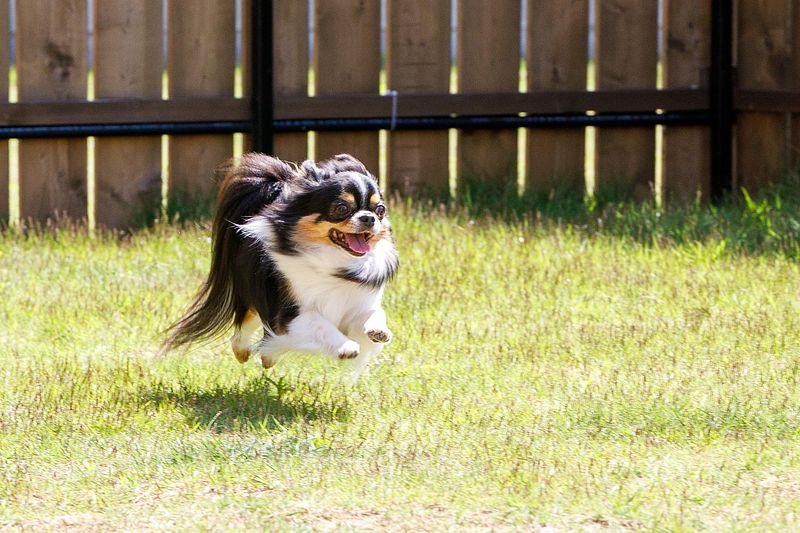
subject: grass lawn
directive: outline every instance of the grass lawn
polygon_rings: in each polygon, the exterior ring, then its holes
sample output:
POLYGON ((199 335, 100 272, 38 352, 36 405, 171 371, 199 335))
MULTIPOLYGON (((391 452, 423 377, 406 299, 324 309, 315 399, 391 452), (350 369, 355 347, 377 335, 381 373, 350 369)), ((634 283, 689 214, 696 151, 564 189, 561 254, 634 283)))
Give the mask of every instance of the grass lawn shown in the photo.
POLYGON ((661 212, 651 207, 550 203, 526 214, 506 213, 492 220, 464 209, 441 210, 398 206, 392 214, 402 258, 401 273, 388 290, 386 305, 395 337, 368 374, 352 387, 337 363, 309 356, 289 357, 269 372, 256 363, 238 365, 224 341, 155 360, 161 330, 179 314, 207 270, 208 229, 199 225, 159 226, 123 240, 67 229, 0 237, 0 528, 104 530, 116 529, 419 530, 471 529, 783 531, 800 528, 800 201, 773 196, 717 209, 695 206, 661 212))

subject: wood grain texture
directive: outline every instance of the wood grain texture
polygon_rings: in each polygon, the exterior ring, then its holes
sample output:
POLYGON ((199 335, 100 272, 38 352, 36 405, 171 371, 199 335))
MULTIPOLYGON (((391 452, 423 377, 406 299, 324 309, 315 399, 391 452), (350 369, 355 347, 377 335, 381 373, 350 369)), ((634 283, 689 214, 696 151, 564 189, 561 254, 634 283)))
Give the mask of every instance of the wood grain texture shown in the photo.
MULTIPOLYGON (((86 98, 87 84, 87 0, 65 0, 54 3, 47 0, 29 0, 17 3, 16 19, 18 95, 19 101, 56 99, 63 100, 82 100, 86 98)), ((87 217, 86 168, 86 139, 66 140, 25 140, 19 142, 20 215, 23 220, 30 218, 40 221, 65 215, 76 220, 87 217)))
MULTIPOLYGON (((779 89, 788 87, 791 55, 790 37, 787 21, 791 19, 791 2, 787 0, 740 0, 738 19, 738 86, 744 89, 779 89)), ((744 187, 752 192, 784 176, 788 165, 788 135, 786 115, 776 113, 749 113, 738 113, 736 127, 736 175, 737 187, 744 187)))
MULTIPOLYGON (((304 1, 288 0, 273 0, 274 41, 273 54, 274 80, 274 92, 276 97, 285 95, 304 96, 308 94, 309 46, 308 39, 308 3, 304 1)), ((305 160, 308 152, 307 133, 285 133, 275 134, 273 138, 273 150, 276 156, 283 159, 296 162, 305 160)))
MULTIPOLYGON (((479 93, 497 91, 517 91, 519 86, 520 48, 520 26, 521 6, 519 0, 499 0, 491 2, 480 0, 459 0, 457 45, 458 91, 462 93, 479 93)), ((457 166, 459 183, 472 181, 481 182, 501 190, 516 190, 517 172, 517 130, 511 129, 495 131, 476 130, 459 132, 457 166)))
MULTIPOLYGON (((588 0, 571 0, 563 2, 554 2, 550 0, 529 0, 528 9, 527 39, 528 91, 553 90, 586 90, 586 68, 588 57, 588 0)), ((543 130, 529 129, 527 133, 527 158, 526 191, 544 191, 555 189, 583 191, 585 183, 584 170, 585 128, 557 130, 543 130)))
MULTIPOLYGON (((240 54, 239 56, 242 88, 242 99, 250 105, 252 97, 252 33, 252 4, 251 0, 241 0, 241 9, 242 17, 241 21, 240 46, 240 54)), ((242 149, 244 153, 252 151, 252 136, 248 134, 243 134, 242 139, 242 149)))
MULTIPOLYGON (((377 93, 379 85, 380 57, 380 3, 373 0, 317 0, 315 6, 315 19, 316 37, 313 60, 315 72, 315 94, 322 95, 353 93, 377 93)), ((329 133, 321 132, 316 135, 316 159, 324 159, 339 153, 350 153, 362 161, 372 173, 378 174, 378 132, 329 133)))
MULTIPOLYGON (((398 100, 397 117, 404 117, 466 115, 502 115, 515 114, 523 110, 529 113, 545 114, 550 113, 584 113, 589 110, 600 112, 646 112, 656 109, 707 110, 709 104, 708 91, 700 89, 652 89, 594 90, 552 90, 523 93, 518 91, 506 92, 447 94, 422 94, 408 93, 398 100)), ((390 117, 392 101, 391 95, 367 94, 340 94, 325 96, 305 97, 277 96, 275 116, 280 119, 382 117, 390 117)), ((787 104, 793 104, 799 110, 798 95, 791 93, 776 95, 771 93, 768 101, 759 93, 752 93, 749 97, 752 103, 759 105, 780 105, 783 110, 787 104)), ((5 111, 0 105, 0 119, 5 111)))
MULTIPOLYGON (((792 10, 791 27, 791 78, 788 84, 790 88, 796 91, 800 90, 800 7, 794 7, 792 10)), ((791 130, 789 152, 789 169, 793 172, 797 172, 800 167, 800 113, 792 113, 790 121, 790 126, 791 130)), ((800 98, 796 99, 800 103, 800 98)))
MULTIPOLYGON (((163 63, 162 56, 162 0, 141 0, 134 2, 123 0, 95 0, 95 97, 100 98, 133 97, 160 99, 163 63)), ((97 138, 95 146, 95 220, 98 225, 113 228, 124 228, 139 224, 156 215, 161 205, 161 141, 159 137, 123 137, 119 138, 97 138)))
MULTIPOLYGON (((168 53, 169 97, 210 96, 233 96, 235 60, 235 0, 170 0, 168 18, 168 53)), ((210 205, 216 189, 215 170, 233 155, 232 135, 193 135, 189 136, 171 136, 169 143, 169 195, 171 204, 186 206, 185 212, 197 211, 201 212, 210 205)))
MULTIPOLYGON (((8 140, 0 140, 0 228, 8 223, 9 219, 10 204, 9 183, 8 140)), ((8 81, 9 63, 9 25, 7 24, 0 24, 0 103, 4 103, 8 101, 8 91, 9 85, 8 81)), ((8 2, 0 2, 0 21, 9 21, 9 7, 8 2)))
MULTIPOLYGON (((398 100, 397 117, 468 115, 513 115, 523 109, 533 113, 580 113, 589 110, 623 112, 647 111, 657 108, 679 108, 683 110, 703 110, 708 108, 708 92, 702 89, 598 91, 544 91, 533 93, 507 92, 468 94, 406 94, 398 100)), ((69 125, 170 122, 225 121, 250 121, 251 105, 248 99, 229 97, 196 97, 161 99, 121 98, 67 101, 25 102, 10 104, 0 102, 0 123, 7 125, 69 125)), ((276 119, 390 117, 392 97, 376 94, 316 96, 275 96, 275 112, 276 119)), ((784 91, 779 92, 738 91, 738 100, 742 106, 762 110, 791 110, 800 113, 800 92, 784 91)))
MULTIPOLYGON (((664 88, 708 87, 708 69, 710 64, 711 12, 710 2, 697 2, 689 0, 667 0, 664 21, 665 41, 662 48, 665 54, 664 88)), ((706 127, 666 127, 664 131, 662 196, 667 200, 692 201, 698 192, 707 200, 710 193, 710 130, 706 127)))
POLYGON ((241 0, 241 22, 240 63, 242 86, 242 98, 249 99, 252 95, 252 0, 241 0))
POLYGON ((201 97, 160 100, 160 92, 158 99, 145 100, 138 98, 114 98, 106 100, 81 101, 52 101, 20 102, 12 104, 0 104, 0 123, 10 125, 46 125, 133 124, 168 122, 227 121, 248 121, 251 116, 251 107, 249 102, 231 97, 201 97))
MULTIPOLYGON (((627 0, 605 0, 597 3, 596 62, 597 89, 643 88, 656 87, 658 3, 653 1, 627 0)), ((655 131, 653 127, 641 128, 602 128, 597 131, 596 154, 596 187, 598 191, 607 190, 641 199, 650 197, 654 186, 655 168, 655 131)))
MULTIPOLYGON (((387 84, 389 89, 397 91, 399 100, 413 93, 448 93, 450 70, 450 2, 446 0, 431 2, 424 0, 388 0, 387 53, 387 84)), ((390 133, 388 160, 389 190, 401 194, 423 194, 438 197, 447 197, 449 189, 448 148, 448 131, 395 131, 390 133)))

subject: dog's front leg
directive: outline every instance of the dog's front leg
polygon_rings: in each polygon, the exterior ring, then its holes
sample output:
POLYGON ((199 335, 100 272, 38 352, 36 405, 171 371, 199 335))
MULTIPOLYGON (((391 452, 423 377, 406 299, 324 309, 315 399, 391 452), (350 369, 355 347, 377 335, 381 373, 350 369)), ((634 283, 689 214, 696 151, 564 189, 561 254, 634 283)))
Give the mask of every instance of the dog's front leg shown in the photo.
POLYGON ((387 319, 385 311, 381 308, 379 308, 370 312, 364 316, 362 315, 363 322, 361 328, 364 334, 370 340, 375 343, 385 344, 390 342, 393 336, 387 325, 387 319))
POLYGON ((259 342, 257 349, 262 354, 262 364, 266 358, 269 362, 285 351, 291 350, 317 352, 322 352, 335 359, 351 359, 359 356, 359 344, 346 336, 341 332, 329 321, 317 313, 301 313, 289 324, 286 334, 266 337, 259 342))
POLYGON ((352 382, 356 381, 366 368, 373 356, 380 352, 384 344, 392 340, 392 333, 388 328, 386 314, 381 307, 358 315, 347 325, 347 335, 358 342, 361 348, 360 354, 356 361, 351 378, 352 382))

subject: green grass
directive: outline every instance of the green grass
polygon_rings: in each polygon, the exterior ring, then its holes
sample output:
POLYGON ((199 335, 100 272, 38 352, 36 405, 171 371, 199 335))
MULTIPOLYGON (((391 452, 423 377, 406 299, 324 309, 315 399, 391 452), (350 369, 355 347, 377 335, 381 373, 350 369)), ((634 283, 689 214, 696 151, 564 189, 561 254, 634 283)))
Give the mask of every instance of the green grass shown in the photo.
POLYGON ((798 200, 785 192, 711 209, 700 205, 668 209, 566 199, 513 204, 489 219, 475 203, 463 208, 396 206, 393 218, 402 255, 402 271, 387 292, 386 305, 396 337, 365 377, 351 388, 336 363, 309 356, 290 357, 271 371, 235 363, 224 342, 159 359, 153 357, 163 328, 177 316, 206 271, 209 235, 206 226, 157 226, 121 240, 72 228, 0 237, 0 529, 174 529, 361 530, 532 529, 547 525, 555 530, 793 530, 800 520, 800 325, 798 200))

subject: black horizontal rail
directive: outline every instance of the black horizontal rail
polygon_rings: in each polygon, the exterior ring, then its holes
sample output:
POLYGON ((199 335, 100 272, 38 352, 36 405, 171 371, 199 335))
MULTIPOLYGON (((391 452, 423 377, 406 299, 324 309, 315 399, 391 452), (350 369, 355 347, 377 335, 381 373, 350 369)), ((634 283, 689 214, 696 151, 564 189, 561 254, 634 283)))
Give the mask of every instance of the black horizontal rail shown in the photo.
MULTIPOLYGON (((391 117, 319 119, 283 119, 273 120, 273 130, 277 132, 380 130, 387 129, 407 130, 412 129, 496 129, 522 127, 541 128, 600 126, 615 127, 665 125, 707 125, 711 117, 707 111, 687 111, 683 112, 645 113, 606 113, 594 115, 578 114, 565 114, 493 116, 421 117, 396 117, 393 122, 391 117)), ((211 134, 248 133, 252 132, 252 121, 219 121, 215 122, 165 122, 143 123, 60 125, 12 125, 0 126, 0 139, 16 138, 20 139, 41 138, 128 136, 211 134)))
POLYGON ((581 114, 560 114, 493 116, 421 117, 398 117, 394 119, 388 117, 368 118, 306 119, 280 119, 273 122, 274 132, 371 130, 390 129, 404 130, 413 129, 498 129, 520 127, 542 128, 599 126, 630 127, 658 125, 705 125, 711 120, 707 111, 687 111, 686 112, 644 113, 606 113, 593 115, 581 114))

